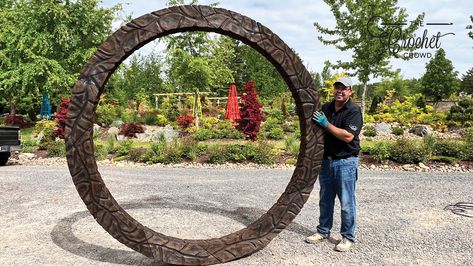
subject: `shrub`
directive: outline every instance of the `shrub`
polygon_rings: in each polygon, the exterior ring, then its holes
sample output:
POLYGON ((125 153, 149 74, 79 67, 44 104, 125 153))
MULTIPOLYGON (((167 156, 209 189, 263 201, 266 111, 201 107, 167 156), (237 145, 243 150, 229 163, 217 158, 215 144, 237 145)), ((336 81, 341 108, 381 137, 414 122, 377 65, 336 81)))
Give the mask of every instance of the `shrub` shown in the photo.
POLYGON ((104 127, 108 127, 118 116, 117 110, 117 106, 116 106, 112 104, 103 103, 105 104, 100 104, 97 106, 96 113, 96 123, 104 127))
POLYGON ((373 157, 374 160, 379 163, 383 163, 387 161, 389 159, 390 155, 390 151, 391 145, 385 142, 377 142, 372 148, 370 152, 373 157))
POLYGON ((438 156, 444 156, 451 157, 460 158, 462 150, 462 146, 460 142, 456 141, 448 140, 437 140, 434 145, 433 151, 433 155, 438 156))
POLYGON ((423 137, 423 142, 424 146, 426 149, 429 157, 431 157, 434 152, 435 148, 436 140, 434 136, 430 134, 428 134, 423 137))
POLYGON ((22 140, 21 143, 21 151, 24 153, 32 153, 38 149, 36 141, 32 140, 22 140))
POLYGON ((182 114, 177 117, 177 121, 181 129, 185 129, 191 126, 191 125, 194 121, 195 118, 194 117, 187 114, 182 114))
POLYGON ((200 141, 202 141, 214 138, 215 136, 215 135, 212 130, 204 128, 200 128, 202 129, 198 129, 195 133, 195 138, 200 141))
POLYGON ((4 120, 5 125, 12 126, 17 126, 21 128, 25 128, 29 126, 31 124, 25 120, 23 116, 19 115, 13 115, 9 114, 11 115, 7 115, 4 120))
POLYGON ((292 155, 298 155, 300 146, 300 141, 296 140, 294 137, 290 136, 289 136, 285 138, 285 148, 286 152, 292 155))
POLYGON ((108 153, 114 153, 117 151, 115 150, 116 144, 116 135, 114 134, 109 134, 107 138, 106 145, 107 154, 108 153))
POLYGON ((457 160, 457 159, 453 157, 443 156, 432 156, 429 161, 440 162, 452 164, 458 161, 457 160))
POLYGON ((65 157, 66 152, 65 149, 65 143, 62 141, 51 141, 53 142, 49 142, 46 148, 48 152, 48 156, 51 157, 65 157))
POLYGON ((364 127, 363 135, 369 137, 373 137, 377 135, 377 133, 375 127, 371 125, 368 125, 364 127))
POLYGON ((464 139, 465 137, 465 140, 468 144, 473 145, 473 127, 470 127, 466 129, 464 139))
POLYGON ((61 138, 59 139, 64 139, 66 118, 69 104, 70 103, 70 99, 62 99, 60 105, 57 110, 55 117, 56 126, 54 130, 54 134, 55 136, 61 138))
POLYGON ((404 134, 404 128, 400 127, 393 127, 392 129, 392 133, 397 136, 400 136, 404 134))
POLYGON ((129 122, 120 126, 119 133, 127 137, 136 137, 136 133, 144 133, 144 127, 141 125, 133 122, 129 122))
POLYGON ((157 115, 154 112, 148 111, 143 114, 141 119, 145 125, 156 125, 158 123, 157 119, 157 115))
POLYGON ((94 155, 97 159, 102 160, 106 159, 108 154, 107 148, 106 148, 104 144, 100 143, 94 143, 94 155))
POLYGON ((255 146, 250 143, 246 143, 247 148, 248 146, 255 149, 255 153, 254 153, 253 157, 249 158, 251 162, 253 162, 259 164, 271 164, 275 163, 275 157, 272 151, 274 147, 270 143, 263 141, 259 141, 256 146, 255 146))
POLYGON ((119 141, 117 146, 116 149, 116 154, 119 156, 123 156, 128 154, 131 150, 133 145, 133 141, 131 140, 122 140, 124 141, 119 141))
POLYGON ((198 156, 203 154, 207 149, 207 146, 204 144, 200 144, 196 139, 189 137, 185 137, 187 138, 182 138, 181 141, 182 153, 183 157, 191 160, 195 160, 198 156))
POLYGON ((156 116, 156 125, 160 126, 164 126, 168 124, 168 121, 164 115, 160 114, 159 114, 157 115, 156 116))
POLYGON ((452 106, 447 116, 447 120, 451 120, 454 121, 459 122, 464 125, 466 123, 470 123, 473 119, 473 98, 464 98, 458 102, 458 105, 452 106))
POLYGON ((428 158, 428 152, 424 145, 420 143, 403 138, 397 140, 395 144, 391 146, 390 154, 389 158, 396 162, 403 163, 417 163, 426 161, 428 158))
POLYGON ((236 139, 243 139, 244 137, 242 133, 235 128, 231 120, 226 119, 224 120, 218 121, 213 125, 217 126, 214 128, 215 134, 215 136, 219 138, 236 139))
POLYGON ((266 138, 279 140, 284 138, 284 132, 280 125, 279 126, 279 121, 275 118, 269 117, 263 124, 262 129, 263 133, 266 138))
POLYGON ((237 129, 245 135, 245 138, 256 142, 258 132, 260 131, 260 126, 261 122, 264 118, 260 108, 264 107, 258 99, 255 89, 254 81, 250 80, 244 87, 245 93, 241 96, 242 104, 240 110, 241 118, 237 122, 238 124, 237 129))
POLYGON ((47 149, 48 144, 51 142, 55 141, 55 139, 54 130, 56 126, 56 122, 52 121, 44 120, 42 120, 37 122, 33 130, 33 135, 37 137, 43 136, 39 139, 38 145, 39 144, 39 149, 47 149))

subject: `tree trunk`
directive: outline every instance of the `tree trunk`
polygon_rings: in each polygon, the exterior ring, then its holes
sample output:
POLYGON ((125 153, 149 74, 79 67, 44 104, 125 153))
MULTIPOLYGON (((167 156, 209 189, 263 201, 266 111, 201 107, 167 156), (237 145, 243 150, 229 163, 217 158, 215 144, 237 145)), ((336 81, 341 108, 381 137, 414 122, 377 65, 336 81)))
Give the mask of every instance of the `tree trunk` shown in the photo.
POLYGON ((366 82, 363 83, 362 98, 361 107, 362 115, 364 118, 365 110, 365 102, 366 98, 367 84, 366 82))
POLYGON ((10 115, 16 115, 16 105, 13 101, 10 105, 10 115))

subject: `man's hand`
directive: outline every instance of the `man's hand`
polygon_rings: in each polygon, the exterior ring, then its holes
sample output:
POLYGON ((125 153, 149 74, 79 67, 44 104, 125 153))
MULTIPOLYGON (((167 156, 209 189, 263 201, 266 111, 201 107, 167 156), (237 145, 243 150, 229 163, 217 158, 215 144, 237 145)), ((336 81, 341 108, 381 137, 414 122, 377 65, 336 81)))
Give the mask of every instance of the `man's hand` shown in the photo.
POLYGON ((326 118, 325 114, 321 111, 317 111, 313 113, 313 120, 320 125, 325 128, 329 125, 328 119, 326 118))

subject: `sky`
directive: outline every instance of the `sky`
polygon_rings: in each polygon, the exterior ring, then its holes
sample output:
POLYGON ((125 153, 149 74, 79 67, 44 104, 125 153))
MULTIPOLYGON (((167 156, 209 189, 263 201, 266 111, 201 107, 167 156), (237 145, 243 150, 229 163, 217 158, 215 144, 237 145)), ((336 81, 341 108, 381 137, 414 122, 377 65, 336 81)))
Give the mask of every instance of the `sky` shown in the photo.
MULTIPOLYGON (((341 52, 334 47, 324 45, 316 38, 320 35, 313 25, 316 21, 325 27, 334 28, 336 22, 327 4, 321 0, 300 0, 282 1, 276 0, 272 1, 264 0, 220 0, 218 7, 234 11, 249 17, 267 27, 280 37, 286 44, 297 52, 309 71, 321 72, 325 61, 350 60, 352 55, 350 51, 341 52)), ((406 9, 409 21, 421 13, 425 13, 423 24, 416 33, 421 38, 425 30, 429 39, 438 34, 442 35, 448 34, 438 39, 437 46, 445 50, 447 58, 451 60, 459 78, 473 67, 473 39, 468 37, 466 26, 471 24, 470 17, 473 13, 473 7, 470 0, 446 0, 430 1, 420 0, 416 1, 404 0, 399 0, 397 5, 406 9), (452 23, 452 25, 427 25, 427 23, 452 23)), ((124 6, 120 16, 125 17, 129 15, 133 18, 161 9, 166 8, 166 0, 103 0, 101 6, 110 7, 119 3, 124 6)), ((437 48, 428 48, 417 51, 419 56, 408 61, 397 59, 391 59, 392 69, 401 68, 401 75, 405 78, 420 78, 425 71, 425 66, 429 58, 420 58, 420 54, 433 57, 437 48)), ((151 43, 141 48, 138 52, 144 54, 148 53, 154 49, 160 51, 160 47, 156 47, 156 43, 151 43)), ((200 5, 215 3, 215 0, 199 0, 200 5)), ((121 24, 117 21, 113 26, 116 30, 121 24)), ((358 82, 357 78, 353 77, 354 83, 358 82)), ((370 79, 375 82, 380 79, 370 79)), ((340 72, 341 68, 333 72, 340 72)))

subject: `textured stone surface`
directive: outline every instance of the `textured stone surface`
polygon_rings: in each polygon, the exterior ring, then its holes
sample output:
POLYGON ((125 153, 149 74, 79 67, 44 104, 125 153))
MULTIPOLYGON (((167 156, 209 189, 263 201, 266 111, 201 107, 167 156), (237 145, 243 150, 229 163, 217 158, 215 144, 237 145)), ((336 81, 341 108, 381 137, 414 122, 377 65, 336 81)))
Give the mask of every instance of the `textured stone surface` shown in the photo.
POLYGON ((319 92, 314 89, 310 75, 294 52, 277 36, 264 26, 249 18, 225 9, 194 5, 172 7, 154 12, 135 19, 117 31, 103 43, 85 65, 74 87, 66 125, 66 146, 68 166, 76 188, 87 207, 98 223, 111 235, 125 245, 155 260, 173 264, 192 265, 212 264, 230 261, 249 255, 263 248, 296 217, 307 200, 319 173, 323 154, 323 131, 311 122, 311 113, 319 108, 319 92), (107 80, 118 66, 133 52, 154 39, 177 32, 198 31, 202 30, 223 34, 242 41, 255 49, 263 55, 275 66, 286 82, 294 98, 301 123, 301 147, 295 171, 286 189, 279 199, 268 212, 244 229, 219 238, 204 240, 189 240, 170 237, 156 232, 142 225, 127 213, 115 200, 105 185, 98 170, 94 156, 92 135, 94 111, 107 80))

